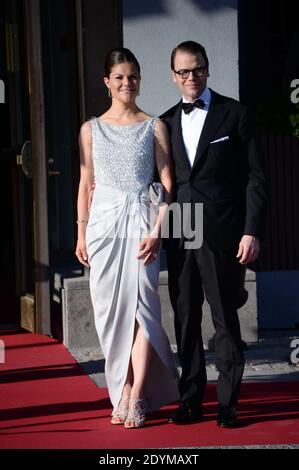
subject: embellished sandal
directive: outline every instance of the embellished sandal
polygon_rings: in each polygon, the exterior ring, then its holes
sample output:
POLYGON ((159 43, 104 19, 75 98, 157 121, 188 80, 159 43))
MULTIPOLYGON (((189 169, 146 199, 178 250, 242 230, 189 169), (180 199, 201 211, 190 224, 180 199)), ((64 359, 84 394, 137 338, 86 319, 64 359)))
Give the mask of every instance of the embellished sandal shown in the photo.
POLYGON ((116 411, 112 413, 111 425, 112 424, 124 424, 128 414, 130 397, 128 396, 122 396, 117 407, 116 411))
POLYGON ((146 414, 146 401, 145 399, 137 398, 138 399, 131 398, 130 401, 128 414, 126 419, 124 423, 124 427, 128 429, 137 428, 143 427, 145 422, 146 414))

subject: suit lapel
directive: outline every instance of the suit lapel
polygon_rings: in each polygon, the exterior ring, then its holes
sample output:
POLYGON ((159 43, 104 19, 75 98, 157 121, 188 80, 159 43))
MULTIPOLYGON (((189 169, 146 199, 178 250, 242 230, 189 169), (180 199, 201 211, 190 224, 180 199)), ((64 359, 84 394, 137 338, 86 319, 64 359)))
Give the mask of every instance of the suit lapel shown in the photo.
POLYGON ((192 169, 192 172, 198 164, 202 159, 204 153, 207 147, 212 140, 223 121, 227 112, 224 107, 223 102, 217 99, 219 96, 212 91, 212 97, 209 110, 206 117, 205 121, 198 144, 197 150, 194 161, 192 169))
POLYGON ((180 161, 184 163, 189 172, 191 172, 191 167, 187 155, 183 139, 182 130, 181 120, 182 104, 182 100, 178 105, 177 109, 174 116, 173 121, 172 141, 173 149, 175 149, 175 154, 180 161))

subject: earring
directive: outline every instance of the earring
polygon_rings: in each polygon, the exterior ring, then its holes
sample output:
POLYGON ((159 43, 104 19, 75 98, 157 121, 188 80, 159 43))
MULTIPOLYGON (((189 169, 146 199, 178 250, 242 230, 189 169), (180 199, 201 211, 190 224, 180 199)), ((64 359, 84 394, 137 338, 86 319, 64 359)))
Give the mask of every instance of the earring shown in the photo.
POLYGON ((111 98, 111 90, 108 86, 108 97, 111 98))

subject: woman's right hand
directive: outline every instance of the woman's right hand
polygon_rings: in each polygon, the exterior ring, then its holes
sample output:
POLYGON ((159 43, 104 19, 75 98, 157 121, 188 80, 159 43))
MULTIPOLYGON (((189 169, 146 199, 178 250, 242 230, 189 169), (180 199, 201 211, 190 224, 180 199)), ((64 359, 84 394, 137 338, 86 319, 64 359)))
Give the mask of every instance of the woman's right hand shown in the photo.
POLYGON ((79 238, 77 241, 77 244, 75 253, 80 263, 87 267, 91 267, 90 266, 88 262, 88 257, 86 249, 86 244, 84 239, 79 238))

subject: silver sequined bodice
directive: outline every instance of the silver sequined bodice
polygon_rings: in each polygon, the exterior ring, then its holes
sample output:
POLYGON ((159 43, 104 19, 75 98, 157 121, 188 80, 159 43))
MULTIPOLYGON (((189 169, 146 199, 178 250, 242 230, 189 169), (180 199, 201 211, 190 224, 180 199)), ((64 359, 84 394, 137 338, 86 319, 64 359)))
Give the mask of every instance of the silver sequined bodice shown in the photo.
POLYGON ((125 126, 116 126, 106 123, 96 118, 92 118, 91 122, 92 130, 92 150, 95 184, 100 183, 106 185, 115 187, 126 192, 136 192, 141 190, 153 182, 155 171, 155 162, 153 136, 156 118, 151 119, 125 126))

